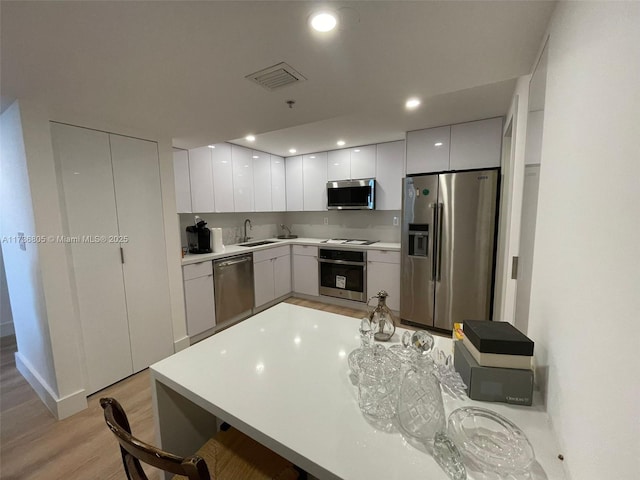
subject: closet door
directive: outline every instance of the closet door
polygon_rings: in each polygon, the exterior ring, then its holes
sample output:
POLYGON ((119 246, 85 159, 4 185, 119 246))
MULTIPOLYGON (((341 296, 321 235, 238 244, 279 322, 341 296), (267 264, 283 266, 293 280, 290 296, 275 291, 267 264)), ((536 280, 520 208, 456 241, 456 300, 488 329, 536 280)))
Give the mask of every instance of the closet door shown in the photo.
POLYGON ((124 261, 123 267, 134 373, 173 353, 173 337, 170 313, 167 267, 157 144, 153 142, 109 134, 119 226, 124 261))
POLYGON ((123 278, 120 256, 119 243, 108 243, 109 236, 118 235, 118 228, 108 133, 100 132, 51 122, 54 153, 62 184, 69 235, 80 241, 68 244, 72 257, 77 309, 82 330, 87 378, 87 395, 107 386, 133 373, 123 278), (95 242, 82 241, 83 240, 99 239, 95 242), (100 241, 102 235, 107 241, 100 241))

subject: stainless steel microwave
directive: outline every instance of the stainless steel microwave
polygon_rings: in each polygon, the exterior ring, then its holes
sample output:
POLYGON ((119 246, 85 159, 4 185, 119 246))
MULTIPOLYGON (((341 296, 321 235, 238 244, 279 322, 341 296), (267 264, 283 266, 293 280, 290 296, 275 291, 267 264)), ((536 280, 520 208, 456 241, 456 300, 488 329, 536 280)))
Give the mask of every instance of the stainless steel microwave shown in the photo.
POLYGON ((366 209, 371 210, 375 209, 375 179, 371 178, 367 179, 334 181, 327 182, 327 209, 350 210, 366 209))

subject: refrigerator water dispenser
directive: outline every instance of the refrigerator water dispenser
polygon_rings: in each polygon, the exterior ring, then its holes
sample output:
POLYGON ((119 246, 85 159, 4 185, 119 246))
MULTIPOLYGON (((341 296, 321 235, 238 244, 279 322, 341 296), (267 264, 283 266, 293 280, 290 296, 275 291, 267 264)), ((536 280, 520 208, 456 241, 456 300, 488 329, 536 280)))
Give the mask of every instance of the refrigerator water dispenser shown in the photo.
POLYGON ((409 232, 408 230, 409 243, 408 248, 410 256, 428 257, 429 231, 429 224, 409 224, 409 232))

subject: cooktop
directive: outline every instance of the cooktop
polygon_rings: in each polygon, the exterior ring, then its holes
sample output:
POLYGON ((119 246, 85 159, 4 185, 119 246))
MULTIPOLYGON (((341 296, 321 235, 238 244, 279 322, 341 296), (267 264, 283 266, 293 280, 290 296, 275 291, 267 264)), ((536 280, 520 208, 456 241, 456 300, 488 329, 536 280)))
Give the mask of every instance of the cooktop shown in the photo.
POLYGON ((343 239, 337 238, 339 239, 330 239, 322 241, 321 243, 334 244, 340 244, 361 245, 370 245, 375 243, 379 241, 366 240, 354 239, 343 239))

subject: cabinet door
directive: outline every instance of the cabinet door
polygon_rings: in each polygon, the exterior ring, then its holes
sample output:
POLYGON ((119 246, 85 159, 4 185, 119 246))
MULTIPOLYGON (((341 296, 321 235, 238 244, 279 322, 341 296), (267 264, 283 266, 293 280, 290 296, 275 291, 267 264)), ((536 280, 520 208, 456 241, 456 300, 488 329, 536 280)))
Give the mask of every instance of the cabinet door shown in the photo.
POLYGON ((271 174, 271 156, 267 153, 256 151, 252 151, 253 167, 254 191, 254 199, 255 211, 272 211, 272 197, 271 174))
POLYGON ((377 145, 376 160, 376 210, 401 210, 402 198, 402 179, 404 176, 404 141, 396 141, 377 145))
POLYGON ((270 155, 271 167, 271 190, 272 210, 278 212, 283 212, 287 210, 286 203, 285 163, 283 158, 275 155, 270 155))
POLYGON ((330 181, 350 179, 351 160, 350 157, 350 149, 342 149, 340 150, 329 151, 327 155, 327 180, 330 181))
POLYGON ((191 191, 192 209, 192 213, 202 213, 215 212, 211 151, 208 147, 201 147, 189 150, 189 170, 191 191))
POLYGON ((285 161, 286 173, 286 211, 303 211, 303 173, 302 156, 287 157, 285 161))
POLYGON ((411 174, 426 173, 444 171, 448 171, 450 165, 449 160, 451 133, 451 126, 444 126, 428 129, 408 132, 406 140, 406 173, 411 174))
POLYGON ((233 167, 231 157, 231 145, 226 143, 215 144, 211 151, 215 205, 215 212, 234 212, 233 167))
MULTIPOLYGON (((119 244, 106 242, 94 243, 69 243, 72 258, 79 319, 81 325, 87 375, 86 393, 91 394, 133 373, 124 287, 119 244)), ((51 122, 51 127, 54 155, 59 168, 63 187, 69 235, 73 237, 87 235, 118 235, 118 228, 108 133, 100 132, 51 122)))
POLYGON ((454 125, 451 128, 451 147, 450 170, 459 170, 500 167, 501 160, 502 126, 503 121, 502 117, 454 125))
POLYGON ((124 252, 123 270, 134 373, 174 353, 172 328, 162 204, 157 143, 116 135, 110 135, 111 152, 120 235, 129 237, 120 245, 124 252))
POLYGON ((173 152, 174 178, 175 189, 176 207, 177 213, 191 213, 191 193, 189 173, 189 159, 187 150, 174 149, 173 152))
POLYGON ((368 145, 350 149, 351 168, 350 169, 350 179, 376 178, 376 145, 368 145))
POLYGON ((293 255, 293 280, 294 284, 293 288, 295 292, 316 296, 319 296, 318 277, 318 266, 317 257, 301 255, 293 255))
POLYGON ((184 284, 187 324, 187 335, 194 336, 214 327, 216 323, 215 318, 214 293, 213 273, 212 274, 189 280, 185 280, 184 284))
POLYGON ((235 145, 231 145, 232 154, 233 172, 234 204, 236 212, 250 212, 254 211, 253 165, 252 151, 246 148, 235 145))
POLYGON ((274 298, 278 298, 291 292, 291 255, 285 255, 273 259, 273 271, 274 293, 274 298))
POLYGON ((311 155, 303 155, 303 207, 305 211, 322 211, 327 210, 327 194, 326 190, 327 176, 327 152, 322 152, 311 155))
POLYGON ((389 295, 387 298, 387 306, 394 311, 399 311, 400 287, 400 263, 388 263, 369 261, 367 263, 367 297, 375 296, 381 290, 385 290, 389 295))
POLYGON ((254 306, 257 308, 271 301, 275 298, 274 291, 274 286, 273 259, 268 259, 255 263, 254 264, 254 292, 255 302, 254 306))

